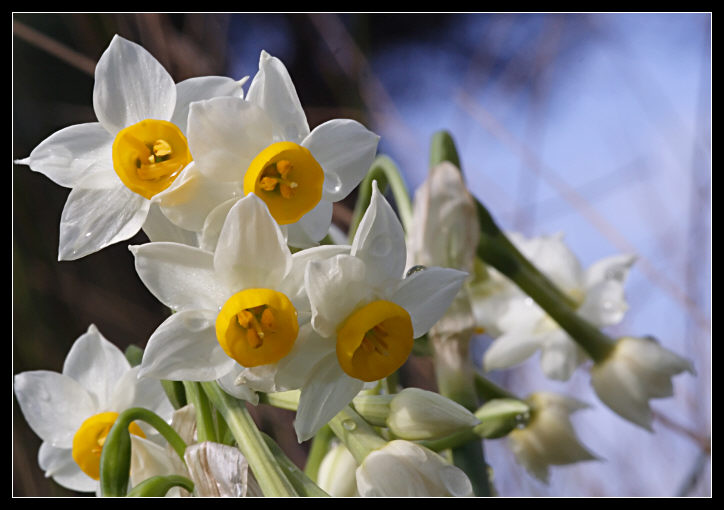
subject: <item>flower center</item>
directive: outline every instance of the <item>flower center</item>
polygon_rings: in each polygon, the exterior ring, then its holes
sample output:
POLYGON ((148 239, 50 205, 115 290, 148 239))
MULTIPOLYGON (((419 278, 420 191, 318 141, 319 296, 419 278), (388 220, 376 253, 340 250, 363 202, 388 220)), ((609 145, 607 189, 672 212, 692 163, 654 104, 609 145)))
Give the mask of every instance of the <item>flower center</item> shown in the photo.
POLYGON ((112 149, 112 156, 114 168, 121 181, 131 190, 149 199, 169 186, 188 163, 192 160, 185 137, 176 125, 166 121, 147 119, 121 130, 115 138, 112 149))
POLYGON ((231 296, 223 306, 216 320, 216 333, 219 343, 226 353, 244 367, 253 367, 277 362, 289 353, 296 339, 298 332, 297 312, 290 300, 282 293, 269 289, 247 289, 231 296))
MULTIPOLYGON (((73 439, 72 450, 72 457, 83 472, 95 480, 100 480, 100 460, 103 447, 107 436, 119 415, 115 412, 103 412, 95 415, 85 420, 76 433, 73 439)), ((128 428, 129 432, 142 438, 146 437, 142 429, 133 421, 128 428)))
POLYGON ((348 375, 367 382, 379 380, 391 374, 403 365, 412 350, 413 342, 413 328, 409 313, 397 304, 382 299, 368 304, 350 315, 338 330, 336 347, 337 357, 342 368, 348 375))
POLYGON ((298 221, 318 204, 321 199, 324 179, 324 172, 309 150, 293 142, 278 142, 269 146, 258 154, 248 167, 244 179, 244 189, 247 194, 253 192, 265 202, 271 214, 279 224, 290 224, 298 221))

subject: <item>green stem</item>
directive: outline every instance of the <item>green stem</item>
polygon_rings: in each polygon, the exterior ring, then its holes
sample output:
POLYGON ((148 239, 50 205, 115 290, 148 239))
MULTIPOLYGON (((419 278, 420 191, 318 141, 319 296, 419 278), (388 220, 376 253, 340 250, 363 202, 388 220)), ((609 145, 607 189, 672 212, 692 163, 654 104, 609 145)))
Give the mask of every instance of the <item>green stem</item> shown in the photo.
POLYGON ((279 408, 292 411, 297 411, 300 394, 300 390, 289 390, 291 391, 272 393, 259 393, 259 403, 270 405, 279 408))
POLYGON ((179 409, 187 404, 186 395, 182 381, 161 380, 161 384, 169 400, 175 409, 179 409))
POLYGON ((352 241, 359 225, 370 203, 372 194, 372 182, 376 180, 380 190, 383 194, 388 184, 391 188, 399 216, 404 229, 407 233, 412 224, 412 206, 409 194, 398 168, 390 158, 384 155, 380 155, 376 158, 359 187, 358 195, 349 231, 349 240, 352 241))
POLYGON ((439 439, 418 441, 420 444, 434 451, 439 452, 449 449, 458 449, 471 442, 475 442, 476 443, 480 441, 480 437, 473 432, 473 427, 470 427, 439 439))
POLYGON ((500 398, 519 399, 518 397, 504 389, 478 373, 476 373, 474 380, 475 389, 480 399, 484 401, 500 398))
POLYGON ((348 405, 341 411, 329 422, 329 426, 336 436, 342 441, 358 463, 361 464, 369 453, 386 445, 387 443, 383 438, 379 436, 367 422, 348 405))
POLYGON ((486 208, 476 199, 476 206, 482 231, 477 251, 478 256, 485 262, 498 270, 511 280, 529 296, 575 341, 580 345, 595 362, 600 362, 608 356, 614 345, 614 341, 576 313, 575 306, 570 299, 563 293, 515 247, 499 228, 486 208))
POLYGON ((445 161, 449 162, 456 166, 459 170, 461 167, 460 160, 453 140, 451 136, 448 132, 443 130, 435 133, 432 138, 430 146, 430 158, 429 163, 431 168, 445 161))
POLYGON ((181 487, 192 493, 194 489, 194 485, 192 481, 182 476, 176 475, 168 475, 166 476, 155 476, 147 479, 135 486, 127 495, 129 497, 163 497, 172 487, 181 487))
POLYGON ((215 425, 213 417, 213 411, 210 405, 208 398, 197 382, 189 381, 182 381, 188 401, 194 406, 196 412, 197 430, 197 436, 199 442, 209 441, 214 442, 218 442, 215 425))
POLYGON ((318 476, 319 468, 322 461, 328 451, 331 440, 334 436, 334 434, 329 426, 325 424, 317 433, 313 438, 309 452, 304 469, 304 471, 311 480, 316 481, 318 476))
POLYGON ((273 439, 266 434, 262 433, 263 438, 277 460, 289 480, 299 495, 307 497, 328 497, 329 495, 317 485, 306 473, 302 471, 290 460, 279 446, 275 443, 273 439))
POLYGON ((245 403, 234 398, 227 394, 214 382, 201 382, 200 384, 214 407, 221 412, 235 439, 239 449, 246 458, 265 496, 272 497, 289 497, 298 495, 276 460, 246 408, 245 403))

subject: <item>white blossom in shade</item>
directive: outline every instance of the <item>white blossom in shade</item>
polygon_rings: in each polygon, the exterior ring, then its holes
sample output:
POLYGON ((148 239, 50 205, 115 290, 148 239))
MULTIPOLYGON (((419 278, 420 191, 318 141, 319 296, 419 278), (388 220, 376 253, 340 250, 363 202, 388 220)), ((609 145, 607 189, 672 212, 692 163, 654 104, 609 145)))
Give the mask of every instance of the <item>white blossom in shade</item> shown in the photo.
POLYGON ((299 405, 294 425, 300 442, 308 439, 352 400, 365 383, 382 379, 396 370, 405 362, 412 348, 413 339, 425 334, 445 312, 462 285, 467 273, 447 268, 431 267, 403 279, 406 256, 403 227, 374 182, 371 202, 359 225, 349 253, 309 262, 305 275, 305 282, 311 308, 311 331, 279 365, 275 377, 277 387, 283 389, 301 389, 299 405))
MULTIPOLYGON (((163 446, 136 436, 131 436, 132 446, 130 486, 135 487, 146 479, 156 476, 179 475, 190 479, 194 484, 193 496, 204 497, 243 497, 249 495, 249 488, 255 485, 249 472, 249 467, 245 458, 237 448, 213 442, 196 443, 196 416, 193 405, 188 405, 174 412, 171 425, 187 445, 183 462, 174 449, 168 444, 163 446)), ((175 487, 167 492, 166 497, 190 496, 189 492, 179 487, 175 487)))
POLYGON ((597 460, 596 456, 580 443, 570 420, 570 414, 589 407, 586 403, 559 394, 544 392, 536 392, 526 400, 531 407, 530 421, 522 428, 517 428, 508 433, 508 442, 517 462, 533 476, 548 484, 550 466, 563 465, 590 460, 597 460))
MULTIPOLYGON (((516 234, 508 235, 523 254, 549 278, 575 305, 578 314, 597 328, 620 323, 628 307, 624 295, 624 281, 636 257, 628 255, 617 255, 600 260, 584 271, 575 256, 564 243, 561 236, 545 236, 528 240, 516 234)), ((489 347, 484 356, 483 363, 486 371, 509 367, 518 364, 537 352, 541 351, 541 368, 548 378, 567 381, 576 368, 588 358, 585 352, 529 297, 510 283, 506 284, 499 280, 500 294, 491 298, 498 301, 491 305, 500 315, 495 326, 501 333, 489 347)))
POLYGON ((393 440, 383 447, 370 453, 356 470, 357 489, 360 496, 365 497, 442 497, 446 496, 473 497, 472 484, 464 471, 450 464, 438 454, 418 444, 403 440, 393 440))
POLYGON ((623 337, 619 339, 608 357, 594 365, 591 370, 591 383, 601 401, 622 417, 644 428, 651 431, 653 417, 649 400, 655 398, 665 398, 673 395, 672 377, 683 372, 696 373, 690 361, 675 354, 662 346, 652 338, 623 337))
POLYGON ((320 488, 333 497, 353 497, 358 496, 356 482, 356 470, 358 466, 353 456, 343 443, 338 443, 331 447, 320 463, 316 481, 320 488))
POLYGON ((379 137, 354 120, 336 119, 325 122, 310 131, 306 117, 287 69, 279 59, 262 50, 259 62, 259 70, 252 80, 246 97, 219 97, 191 104, 189 118, 189 143, 197 168, 196 178, 206 177, 215 183, 209 186, 210 193, 198 187, 179 185, 187 208, 171 213, 167 199, 176 192, 171 189, 160 198, 165 211, 174 222, 187 229, 200 230, 204 222, 202 211, 210 213, 213 207, 232 195, 255 193, 267 201, 267 194, 279 195, 287 176, 273 171, 268 177, 279 181, 279 188, 261 190, 255 188, 255 180, 245 181, 257 161, 271 150, 272 166, 276 165, 277 146, 295 156, 288 158, 295 166, 285 191, 286 204, 280 204, 282 209, 304 197, 315 196, 295 214, 283 220, 272 206, 272 216, 279 220, 290 245, 297 247, 312 247, 328 233, 332 215, 332 203, 343 199, 358 185, 367 172, 375 156, 379 137))
POLYGON ((402 390, 393 397, 390 403, 390 412, 387 420, 387 424, 393 434, 401 439, 416 440, 440 438, 477 425, 479 421, 472 412, 459 404, 437 393, 410 387, 402 390))
MULTIPOLYGON (((310 307, 304 287, 304 269, 309 260, 327 257, 348 251, 348 247, 322 246, 308 249, 292 255, 284 240, 279 227, 262 201, 251 193, 231 207, 219 236, 215 252, 176 243, 150 243, 130 248, 135 257, 135 267, 140 278, 154 296, 175 312, 151 336, 145 349, 139 376, 159 379, 203 381, 216 380, 229 392, 238 397, 255 402, 257 397, 246 385, 235 384, 238 371, 253 364, 239 365, 237 358, 226 352, 219 340, 217 319, 245 292, 260 292, 276 296, 283 295, 287 307, 276 319, 284 318, 286 327, 293 328, 309 322, 310 307)), ((302 341, 303 328, 300 335, 288 335, 283 339, 289 346, 302 341)), ((274 347, 271 341, 265 343, 262 330, 261 339, 255 338, 259 344, 274 347)), ((259 326, 258 332, 267 327, 250 318, 252 325, 259 326)), ((266 352, 263 347, 254 353, 266 352)))
POLYGON ((84 472, 74 460, 73 451, 74 440, 82 425, 90 418, 105 413, 120 413, 131 407, 143 407, 154 412, 164 419, 169 420, 173 409, 158 381, 148 380, 142 381, 137 379, 138 367, 132 368, 122 352, 114 345, 103 337, 95 326, 91 325, 86 332, 75 341, 66 358, 61 373, 43 370, 23 372, 14 376, 14 390, 21 410, 31 429, 43 440, 38 456, 39 466, 59 484, 69 489, 81 492, 98 492, 100 483, 84 472))
MULTIPOLYGON (((170 183, 188 162, 188 152, 185 138, 188 110, 191 102, 218 96, 241 97, 243 81, 217 76, 192 78, 176 84, 160 63, 142 47, 116 35, 99 60, 95 70, 93 106, 98 122, 73 125, 56 132, 39 144, 28 157, 17 162, 45 175, 60 186, 72 188, 62 213, 60 223, 59 260, 78 259, 134 235, 149 222, 148 232, 154 233, 160 229, 171 229, 163 218, 149 214, 153 195, 158 192, 159 182, 170 183), (162 127, 165 133, 173 133, 174 142, 150 149, 152 159, 157 154, 160 159, 175 159, 177 166, 162 177, 154 175, 143 183, 155 183, 143 194, 122 181, 115 155, 114 142, 123 137, 118 135, 144 122, 162 127)), ((156 132, 149 143, 166 139, 156 132)))

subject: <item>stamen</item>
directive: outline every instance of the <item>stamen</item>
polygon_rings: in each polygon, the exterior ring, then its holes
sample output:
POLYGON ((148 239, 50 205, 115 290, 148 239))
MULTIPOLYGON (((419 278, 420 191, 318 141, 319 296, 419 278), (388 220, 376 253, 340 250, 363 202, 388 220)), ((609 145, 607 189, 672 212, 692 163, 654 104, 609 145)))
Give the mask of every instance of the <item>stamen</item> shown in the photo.
POLYGON ((161 157, 171 155, 172 151, 171 145, 166 141, 162 139, 154 141, 153 148, 153 152, 157 157, 161 157))

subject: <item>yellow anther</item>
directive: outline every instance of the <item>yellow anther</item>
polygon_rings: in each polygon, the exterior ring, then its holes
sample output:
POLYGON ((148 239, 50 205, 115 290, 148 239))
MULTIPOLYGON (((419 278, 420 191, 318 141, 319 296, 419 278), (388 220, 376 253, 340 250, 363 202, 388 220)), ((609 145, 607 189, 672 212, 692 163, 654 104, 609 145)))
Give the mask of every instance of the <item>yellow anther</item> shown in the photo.
POLYGON ((112 146, 112 156, 114 169, 121 180, 129 189, 149 199, 169 186, 187 164, 191 162, 191 156, 186 139, 177 126, 167 121, 148 119, 121 130, 117 135, 112 146))
POLYGON ((338 329, 336 349, 337 357, 341 367, 348 375, 367 382, 379 380, 389 375, 402 366, 411 352, 413 343, 413 330, 409 313, 397 304, 387 301, 379 300, 368 304, 351 314, 338 329))
MULTIPOLYGON (((72 447, 72 457, 82 471, 95 480, 100 480, 100 459, 107 436, 118 417, 118 412, 105 412, 93 416, 84 421, 74 435, 72 447)), ((128 426, 129 432, 142 438, 146 437, 141 428, 134 422, 128 426)))
POLYGON ((279 142, 269 146, 256 156, 248 168, 244 178, 244 190, 247 194, 253 192, 266 202, 270 212, 279 224, 290 224, 298 221, 318 204, 321 199, 324 180, 324 172, 309 150, 302 146, 292 142, 279 142))
POLYGON ((289 353, 298 333, 298 323, 296 311, 290 300, 283 294, 270 289, 247 289, 236 294, 227 300, 217 317, 216 324, 217 339, 225 352, 243 366, 250 367, 268 364, 278 361, 289 353))

